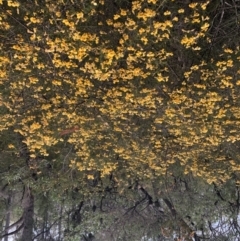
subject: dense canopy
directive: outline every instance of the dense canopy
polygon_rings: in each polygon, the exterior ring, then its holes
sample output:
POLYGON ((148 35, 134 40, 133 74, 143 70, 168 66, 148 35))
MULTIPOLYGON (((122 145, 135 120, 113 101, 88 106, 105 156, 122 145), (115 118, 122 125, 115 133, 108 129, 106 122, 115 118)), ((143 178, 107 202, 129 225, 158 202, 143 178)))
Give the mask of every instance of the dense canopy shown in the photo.
POLYGON ((6 183, 14 186, 19 179, 34 193, 54 191, 56 196, 61 196, 68 190, 81 186, 81 197, 98 199, 99 191, 111 186, 120 194, 129 193, 129 186, 134 186, 139 190, 158 199, 159 189, 168 176, 173 184, 176 176, 196 178, 209 185, 217 187, 229 182, 237 188, 240 183, 240 98, 240 57, 239 20, 240 2, 232 0, 221 1, 131 0, 6 0, 0 0, 0 158, 2 170, 2 186, 6 183))

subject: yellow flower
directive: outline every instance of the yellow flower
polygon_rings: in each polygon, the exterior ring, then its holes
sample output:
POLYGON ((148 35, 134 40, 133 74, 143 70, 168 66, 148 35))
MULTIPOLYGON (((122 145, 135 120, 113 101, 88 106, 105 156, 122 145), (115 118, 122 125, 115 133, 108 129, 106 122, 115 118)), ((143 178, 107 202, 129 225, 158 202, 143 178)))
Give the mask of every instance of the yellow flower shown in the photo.
POLYGON ((198 18, 194 18, 192 21, 192 23, 200 23, 200 19, 198 18))
POLYGON ((146 37, 142 37, 141 40, 145 45, 148 43, 148 39, 146 37))
POLYGON ((87 179, 93 180, 94 178, 94 176, 92 175, 87 175, 87 179))
POLYGON ((203 11, 204 10, 205 10, 207 6, 209 3, 209 1, 205 2, 207 3, 201 4, 200 5, 203 11))
POLYGON ((61 81, 57 80, 53 80, 52 83, 52 84, 57 86, 61 86, 61 81))
POLYGON ((145 12, 139 12, 137 16, 138 18, 142 18, 143 20, 147 20, 147 18, 155 17, 156 13, 156 12, 148 8, 143 11, 145 12))
POLYGON ((157 0, 148 0, 148 3, 151 3, 156 4, 157 0))
POLYGON ((186 11, 184 9, 180 9, 179 8, 178 13, 184 13, 186 11))
POLYGON ((52 106, 49 104, 43 104, 41 107, 42 110, 47 110, 52 106))
POLYGON ((191 70, 198 70, 199 68, 199 66, 197 65, 195 65, 191 67, 191 70))
POLYGON ((30 127, 30 132, 32 132, 33 131, 41 128, 41 125, 38 123, 34 122, 30 127))
POLYGON ((80 13, 77 13, 77 19, 80 19, 84 17, 82 16, 84 16, 82 12, 78 12, 80 13))
POLYGON ((34 77, 29 77, 29 80, 31 84, 36 84, 38 81, 38 79, 34 77))
POLYGON ((59 12, 56 12, 56 16, 59 17, 61 17, 61 12, 57 11, 59 12))
POLYGON ((113 25, 113 21, 111 19, 107 19, 106 21, 108 25, 113 25))
POLYGON ((145 8, 145 13, 147 17, 152 18, 150 17, 155 17, 156 13, 156 12, 148 8, 146 10, 145 8))
POLYGON ((31 16, 30 21, 33 23, 40 23, 40 20, 36 18, 32 17, 31 16))
POLYGON ((173 27, 173 25, 171 21, 167 20, 164 22, 165 25, 169 27, 173 27))
POLYGON ((205 32, 206 31, 208 30, 209 24, 210 23, 204 23, 204 24, 201 28, 201 30, 205 32))
POLYGON ((228 53, 233 53, 233 51, 231 49, 227 48, 223 50, 225 51, 223 52, 228 53))
POLYGON ((201 47, 198 46, 196 47, 191 48, 195 51, 197 50, 201 50, 201 47))
POLYGON ((199 4, 197 3, 191 3, 190 2, 189 7, 193 9, 194 8, 199 4))
POLYGON ((116 20, 120 18, 120 16, 121 15, 117 14, 113 16, 115 17, 112 19, 116 20))
POLYGON ((121 8, 120 15, 125 16, 127 15, 127 11, 122 9, 121 8))
MULTIPOLYGON (((21 5, 17 2, 15 2, 11 0, 8 0, 7 3, 10 8, 11 6, 14 7, 18 7, 21 5)), ((0 4, 2 4, 2 0, 0 0, 0 4)))
POLYGON ((129 38, 127 34, 123 34, 123 36, 124 40, 128 40, 129 38))
POLYGON ((144 33, 145 31, 145 29, 141 28, 138 30, 140 34, 144 33))
POLYGON ((185 46, 187 47, 185 48, 189 48, 190 46, 195 44, 196 42, 196 38, 194 37, 189 37, 185 35, 181 41, 181 44, 185 46))
POLYGON ((229 67, 233 67, 233 60, 229 59, 227 62, 227 66, 229 67))
POLYGON ((169 11, 165 11, 164 13, 164 17, 165 16, 171 15, 171 12, 169 11))

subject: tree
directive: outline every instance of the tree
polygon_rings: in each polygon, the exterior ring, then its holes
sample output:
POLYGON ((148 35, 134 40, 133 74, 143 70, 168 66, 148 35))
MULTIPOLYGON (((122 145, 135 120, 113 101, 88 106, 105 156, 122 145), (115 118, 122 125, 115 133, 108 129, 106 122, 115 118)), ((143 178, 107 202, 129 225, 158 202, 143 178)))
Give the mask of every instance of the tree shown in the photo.
MULTIPOLYGON (((23 236, 31 239, 32 226, 34 202, 42 196, 38 193, 54 191, 50 196, 49 203, 60 196, 67 197, 67 206, 71 204, 76 208, 61 211, 62 215, 66 214, 69 218, 61 223, 74 233, 76 227, 70 223, 70 218, 77 210, 77 223, 82 222, 85 204, 79 209, 78 203, 95 200, 103 202, 106 193, 128 193, 128 187, 139 183, 143 201, 133 205, 133 211, 151 200, 145 185, 161 183, 177 168, 181 170, 181 175, 200 177, 211 186, 220 187, 232 180, 239 186, 239 103, 238 99, 240 82, 238 66, 239 58, 239 4, 235 1, 190 1, 159 0, 83 1, 71 0, 46 1, 0 1, 1 20, 0 31, 0 120, 2 179, 3 186, 8 183, 12 192, 15 185, 29 191, 27 197, 24 193, 22 204, 23 224, 29 223, 23 227, 23 236), (70 193, 80 199, 76 203, 69 198, 70 193)), ((169 232, 180 226, 186 228, 188 237, 192 231, 182 217, 181 208, 166 196, 160 198, 168 212, 166 217, 173 217, 178 220, 169 232)), ((52 224, 60 220, 53 215, 49 220, 52 224)), ((177 173, 169 179, 176 178, 176 186, 179 181, 177 173)))

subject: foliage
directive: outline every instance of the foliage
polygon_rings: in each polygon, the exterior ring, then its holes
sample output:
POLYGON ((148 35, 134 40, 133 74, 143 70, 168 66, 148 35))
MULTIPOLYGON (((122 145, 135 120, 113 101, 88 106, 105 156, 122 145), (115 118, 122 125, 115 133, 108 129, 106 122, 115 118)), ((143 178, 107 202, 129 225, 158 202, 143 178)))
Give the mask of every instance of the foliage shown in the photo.
MULTIPOLYGON (((3 113, 1 123, 1 130, 12 129, 14 133, 20 133, 30 153, 30 158, 45 157, 54 152, 59 152, 59 148, 54 148, 66 139, 74 148, 74 157, 70 161, 70 166, 88 174, 89 179, 93 178, 91 170, 100 170, 102 178, 114 171, 121 173, 124 166, 124 174, 130 177, 150 178, 154 175, 162 175, 171 164, 180 159, 186 173, 192 172, 207 179, 209 183, 219 181, 212 174, 218 172, 222 181, 229 179, 231 173, 238 170, 236 160, 237 156, 228 150, 238 142, 238 110, 239 76, 237 64, 239 60, 239 49, 236 43, 230 41, 220 44, 215 43, 216 27, 212 21, 215 16, 207 10, 208 1, 200 3, 175 3, 171 1, 167 4, 156 1, 134 1, 129 5, 111 3, 104 1, 87 3, 75 1, 69 2, 60 1, 55 5, 51 1, 41 2, 36 1, 33 5, 26 1, 20 2, 2 2, 1 49, 1 81, 2 91, 1 96, 3 113)), ((9 151, 19 153, 19 147, 14 143, 9 143, 9 151)), ((221 21, 231 21, 226 17, 221 21)))
MULTIPOLYGON (((110 0, 44 0, 0 0, 0 154, 3 170, 2 181, 14 186, 19 180, 26 185, 37 195, 41 192, 52 192, 52 199, 60 197, 73 190, 81 188, 81 200, 94 200, 110 186, 122 196, 129 192, 128 187, 137 182, 149 186, 154 182, 156 187, 162 186, 168 173, 191 175, 217 187, 229 182, 234 178, 234 184, 239 185, 239 130, 240 110, 239 105, 240 79, 239 62, 240 58, 239 39, 239 3, 233 0, 217 1, 133 0, 114 1, 110 0)), ((177 206, 180 213, 186 211, 177 206)))

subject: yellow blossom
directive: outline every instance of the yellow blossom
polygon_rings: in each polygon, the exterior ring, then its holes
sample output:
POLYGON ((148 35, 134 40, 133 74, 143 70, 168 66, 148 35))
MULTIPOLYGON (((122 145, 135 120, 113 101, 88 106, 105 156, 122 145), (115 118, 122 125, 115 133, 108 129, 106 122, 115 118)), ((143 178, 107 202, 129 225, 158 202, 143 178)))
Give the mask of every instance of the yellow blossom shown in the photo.
MULTIPOLYGON (((11 6, 14 7, 19 7, 20 6, 19 2, 14 1, 10 0, 8 0, 7 3, 10 8, 11 6)), ((1 0, 0 4, 2 4, 2 0, 1 0)))
POLYGON ((165 11, 164 14, 166 16, 171 15, 171 12, 169 11, 165 11))
POLYGON ((197 8, 195 7, 199 4, 197 3, 190 3, 189 6, 191 8, 197 8))
POLYGON ((202 9, 202 10, 206 10, 206 8, 209 3, 209 1, 205 2, 207 3, 201 4, 200 5, 202 9))
POLYGON ((228 48, 224 49, 224 52, 227 53, 233 53, 233 50, 232 50, 228 48))
POLYGON ((115 15, 114 15, 113 19, 116 20, 120 18, 120 16, 121 15, 117 14, 115 15))
POLYGON ((190 46, 195 44, 196 42, 196 38, 194 37, 189 37, 185 35, 181 41, 181 44, 185 46, 187 47, 185 48, 189 48, 190 46))
POLYGON ((120 15, 125 16, 127 15, 127 11, 122 9, 121 8, 120 15))
POLYGON ((184 13, 186 11, 184 9, 180 9, 179 8, 178 13, 184 13))
POLYGON ((201 26, 201 30, 205 32, 207 31, 210 25, 208 25, 210 24, 205 22, 203 26, 201 26))
POLYGON ((77 13, 77 19, 80 19, 84 17, 82 16, 84 16, 82 12, 78 12, 80 13, 77 13))
POLYGON ((148 40, 146 37, 142 37, 141 40, 145 45, 147 44, 148 40))

